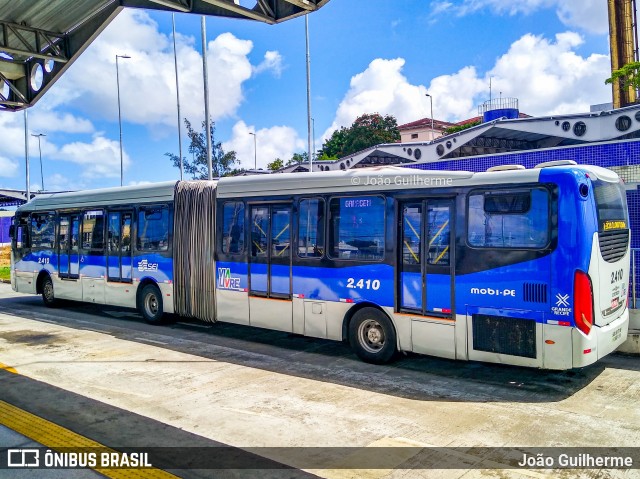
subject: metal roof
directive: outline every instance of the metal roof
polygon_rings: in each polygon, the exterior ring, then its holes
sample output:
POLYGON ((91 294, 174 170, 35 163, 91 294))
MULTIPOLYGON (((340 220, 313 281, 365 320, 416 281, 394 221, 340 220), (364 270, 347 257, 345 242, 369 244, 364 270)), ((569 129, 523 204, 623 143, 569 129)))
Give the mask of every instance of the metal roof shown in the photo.
POLYGON ((34 105, 50 87, 120 12, 126 7, 199 14, 252 20, 275 24, 319 9, 330 0, 0 0, 0 109, 19 110, 34 105))

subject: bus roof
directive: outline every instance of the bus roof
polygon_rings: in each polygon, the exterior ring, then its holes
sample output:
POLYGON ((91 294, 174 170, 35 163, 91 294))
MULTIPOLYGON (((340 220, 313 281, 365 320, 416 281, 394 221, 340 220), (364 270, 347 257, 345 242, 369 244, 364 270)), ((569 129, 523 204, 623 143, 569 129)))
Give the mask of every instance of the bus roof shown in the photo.
POLYGON ((222 178, 218 185, 218 197, 222 198, 264 195, 279 191, 283 194, 306 193, 346 192, 361 193, 370 190, 398 190, 410 188, 437 188, 486 184, 533 182, 538 180, 540 170, 525 170, 484 173, 474 173, 466 171, 451 171, 421 170, 390 166, 318 173, 283 173, 254 177, 250 176, 240 177, 222 178))
POLYGON ((107 206, 112 204, 135 203, 161 203, 173 200, 174 191, 177 181, 137 185, 133 186, 119 187, 61 193, 44 194, 40 195, 18 209, 20 211, 40 211, 52 209, 60 209, 82 207, 107 206))
MULTIPOLYGON (((368 190, 398 190, 412 188, 437 188, 502 184, 533 183, 538 181, 541 168, 521 169, 475 173, 467 171, 426 170, 389 166, 382 166, 341 171, 305 173, 282 173, 252 176, 224 177, 218 180, 208 182, 212 188, 217 188, 217 197, 224 198, 263 196, 277 194, 345 193, 362 193, 368 190)), ((168 182, 62 193, 43 194, 17 209, 21 211, 44 211, 50 209, 80 208, 87 207, 117 205, 132 203, 159 203, 172 201, 177 180, 168 182)), ((549 166, 556 172, 581 170, 589 172, 596 178, 611 182, 619 181, 617 174, 610 170, 590 165, 549 166)))

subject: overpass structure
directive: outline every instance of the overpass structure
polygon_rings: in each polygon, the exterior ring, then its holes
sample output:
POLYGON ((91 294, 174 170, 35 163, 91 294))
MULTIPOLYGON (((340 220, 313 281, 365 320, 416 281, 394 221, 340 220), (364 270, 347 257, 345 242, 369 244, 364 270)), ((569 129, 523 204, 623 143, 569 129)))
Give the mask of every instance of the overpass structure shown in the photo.
MULTIPOLYGON (((23 205, 27 200, 27 196, 25 190, 18 190, 12 189, 0 188, 0 208, 23 205)), ((36 193, 31 193, 31 199, 38 195, 36 193)))
POLYGON ((18 111, 33 106, 94 40, 124 8, 140 8, 251 20, 274 24, 312 12, 326 4, 330 0, 54 0, 0 0, 0 110, 18 111))

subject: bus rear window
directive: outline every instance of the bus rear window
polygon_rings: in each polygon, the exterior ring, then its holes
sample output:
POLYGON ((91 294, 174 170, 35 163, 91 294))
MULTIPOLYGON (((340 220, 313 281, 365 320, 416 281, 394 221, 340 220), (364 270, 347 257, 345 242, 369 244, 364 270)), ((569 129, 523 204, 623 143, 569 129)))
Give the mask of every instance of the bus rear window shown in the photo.
POLYGON ((626 229, 629 227, 628 214, 625 191, 621 183, 611 183, 598 180, 593 181, 598 219, 598 227, 600 232, 608 231, 618 229, 626 229))

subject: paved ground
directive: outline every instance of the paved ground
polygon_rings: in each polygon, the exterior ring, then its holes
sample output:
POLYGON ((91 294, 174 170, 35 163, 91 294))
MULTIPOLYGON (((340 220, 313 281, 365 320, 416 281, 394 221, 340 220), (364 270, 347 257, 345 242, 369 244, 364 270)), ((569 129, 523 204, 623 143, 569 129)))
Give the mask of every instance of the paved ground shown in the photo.
MULTIPOLYGON (((519 447, 567 446, 582 447, 634 447, 640 444, 640 358, 613 354, 597 364, 579 371, 549 372, 512 367, 450 361, 411 355, 386 366, 371 366, 358 361, 346 345, 259 329, 219 324, 210 327, 194 322, 162 327, 147 326, 134 311, 71 302, 58 309, 45 309, 38 297, 13 294, 8 285, 0 285, 0 362, 15 369, 18 374, 0 371, 0 399, 57 423, 111 447, 188 445, 199 446, 223 445, 244 448, 280 448, 259 450, 261 455, 323 477, 590 477, 640 477, 639 470, 589 471, 495 471, 464 468, 437 471, 406 469, 416 464, 416 457, 398 457, 398 470, 351 471, 344 469, 312 469, 294 446, 329 448, 378 446, 519 447)), ((336 449, 305 449, 306 454, 326 455, 328 465, 336 449)), ((288 470, 282 477, 303 477, 305 472, 288 470)), ((210 477, 207 472, 186 471, 185 476, 210 477)))

